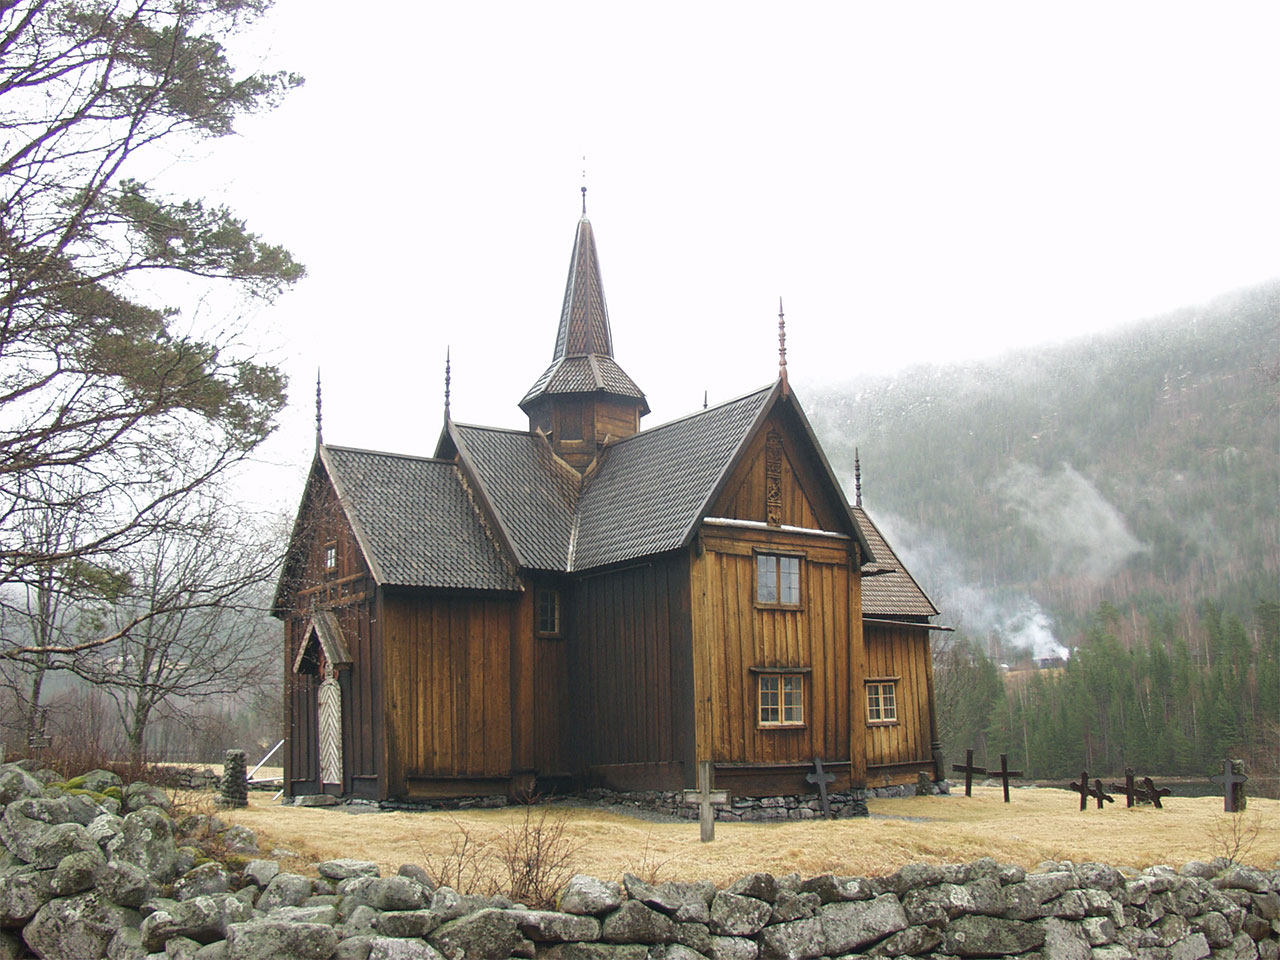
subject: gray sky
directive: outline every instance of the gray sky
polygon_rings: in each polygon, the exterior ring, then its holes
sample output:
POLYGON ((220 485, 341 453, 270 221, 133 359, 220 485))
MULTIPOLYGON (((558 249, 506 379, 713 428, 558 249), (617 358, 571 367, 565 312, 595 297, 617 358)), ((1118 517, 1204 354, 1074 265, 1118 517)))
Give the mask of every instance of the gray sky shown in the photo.
POLYGON ((1205 300, 1280 275, 1280 5, 1150 3, 469 4, 436 2, 352 7, 283 0, 253 35, 265 64, 303 72, 308 84, 272 115, 250 121, 191 167, 193 182, 308 265, 309 279, 255 319, 255 333, 291 373, 293 404, 265 455, 279 464, 280 501, 294 503, 312 443, 314 369, 323 368, 326 441, 428 454, 440 429, 444 346, 452 345, 455 419, 523 427, 516 403, 549 361, 577 217, 584 163, 618 360, 650 397, 650 425, 750 390, 776 376, 776 300, 785 298, 790 370, 799 388, 923 362, 943 363, 1076 336, 1205 300))

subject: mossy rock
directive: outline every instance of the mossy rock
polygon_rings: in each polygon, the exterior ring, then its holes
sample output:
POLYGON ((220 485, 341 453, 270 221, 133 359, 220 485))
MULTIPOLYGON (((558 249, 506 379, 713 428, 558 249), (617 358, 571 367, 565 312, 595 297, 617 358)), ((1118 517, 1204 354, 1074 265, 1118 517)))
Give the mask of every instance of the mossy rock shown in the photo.
POLYGON ((222 861, 223 865, 230 871, 234 873, 242 874, 244 870, 254 858, 237 854, 227 854, 222 861))
POLYGON ((121 787, 117 786, 110 786, 102 791, 102 795, 123 803, 123 791, 121 787))

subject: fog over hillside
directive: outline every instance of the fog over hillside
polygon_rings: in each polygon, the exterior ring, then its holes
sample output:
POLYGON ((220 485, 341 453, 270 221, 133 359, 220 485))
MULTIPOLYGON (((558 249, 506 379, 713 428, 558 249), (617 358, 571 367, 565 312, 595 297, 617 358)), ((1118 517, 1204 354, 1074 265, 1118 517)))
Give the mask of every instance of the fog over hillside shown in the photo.
POLYGON ((864 504, 950 622, 1048 657, 1070 638, 1100 602, 1180 614, 1187 621, 1199 601, 1214 596, 1243 615, 1259 600, 1275 600, 1280 579, 1280 433, 1276 392, 1280 377, 1280 280, 1109 334, 978 363, 910 369, 890 377, 860 379, 804 398, 833 465, 852 494, 855 447, 861 458, 864 504))

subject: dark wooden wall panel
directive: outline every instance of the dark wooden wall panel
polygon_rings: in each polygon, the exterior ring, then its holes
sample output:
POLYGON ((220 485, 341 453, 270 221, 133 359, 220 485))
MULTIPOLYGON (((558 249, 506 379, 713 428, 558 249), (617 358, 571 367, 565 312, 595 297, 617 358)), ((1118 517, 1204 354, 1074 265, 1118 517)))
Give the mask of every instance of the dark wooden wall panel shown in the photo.
POLYGON ((518 601, 491 597, 453 597, 399 592, 384 599, 382 630, 385 653, 385 694, 389 747, 394 759, 390 789, 394 796, 407 792, 407 779, 442 777, 492 778, 509 776, 513 770, 511 692, 513 606, 518 601))
POLYGON ((568 659, 574 702, 574 747, 585 766, 626 764, 689 763, 692 759, 693 725, 688 560, 683 554, 576 581, 572 591, 568 659))

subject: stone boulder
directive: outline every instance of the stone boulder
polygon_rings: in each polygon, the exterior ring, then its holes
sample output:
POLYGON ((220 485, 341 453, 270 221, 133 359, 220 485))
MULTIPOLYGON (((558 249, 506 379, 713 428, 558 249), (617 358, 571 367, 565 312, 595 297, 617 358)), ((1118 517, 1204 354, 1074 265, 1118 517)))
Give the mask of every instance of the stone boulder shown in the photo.
POLYGON ((172 802, 167 792, 161 788, 154 785, 139 781, 131 783, 123 788, 123 807, 126 813, 140 811, 149 806, 158 808, 167 813, 172 810, 172 802))
POLYGON ((377 877, 381 874, 379 868, 375 862, 346 858, 323 861, 317 865, 317 872, 323 877, 338 881, 360 876, 377 877))
POLYGON ((426 940, 448 960, 506 960, 513 956, 532 956, 534 947, 521 934, 514 917, 507 911, 495 909, 484 909, 442 924, 426 940))
POLYGON ((250 921, 254 915, 253 909, 231 894, 202 896, 182 902, 169 901, 164 907, 155 910, 142 919, 139 931, 143 948, 152 952, 164 949, 166 942, 175 937, 185 937, 205 944, 228 938, 230 927, 234 924, 250 921))
POLYGON ((66 897, 91 889, 106 865, 106 859, 96 845, 90 850, 78 851, 61 859, 54 870, 51 882, 52 889, 57 896, 66 897))
POLYGON ((106 956, 107 948, 118 929, 130 923, 130 911, 108 901, 98 893, 93 891, 72 897, 54 899, 44 904, 23 930, 23 936, 29 947, 44 960, 95 960, 106 956))
POLYGON ((613 881, 606 882, 587 875, 574 875, 560 895, 557 906, 562 912, 586 916, 599 916, 618 908, 624 900, 624 894, 620 885, 613 881))
POLYGON ((1045 941, 1045 932, 1043 928, 1033 923, 974 915, 967 915, 954 920, 943 933, 942 953, 962 957, 986 957, 1021 954, 1040 948, 1045 941))
POLYGON ((98 888, 108 899, 117 904, 129 907, 140 907, 147 901, 157 896, 159 892, 159 886, 147 876, 145 871, 136 865, 118 860, 109 860, 98 881, 98 888))
POLYGON ((11 869, 0 875, 0 927, 21 925, 26 922, 45 904, 56 896, 52 888, 53 872, 25 866, 11 869))
POLYGON ((176 876, 179 857, 175 841, 172 821, 164 812, 154 807, 145 807, 125 815, 120 833, 107 843, 110 858, 139 867, 151 879, 161 884, 171 882, 176 876))
POLYGON ((712 934, 744 937, 753 936, 761 930, 769 921, 773 908, 771 904, 754 898, 724 891, 715 894, 711 909, 710 926, 712 934))
POLYGON ((278 873, 269 882, 257 900, 258 909, 266 911, 279 906, 300 906, 312 895, 312 882, 310 878, 292 873, 278 873))
POLYGON ((193 899, 198 896, 230 892, 231 886, 231 878, 225 867, 220 863, 211 861, 195 867, 175 880, 173 886, 175 899, 181 901, 193 899))
POLYGON ((895 895, 886 893, 870 901, 834 903, 823 906, 819 913, 827 950, 833 955, 854 952, 909 926, 902 904, 895 895))
POLYGON ((627 900, 616 910, 605 918, 602 926, 601 939, 607 942, 621 944, 662 944, 675 942, 677 933, 676 924, 665 915, 636 900, 627 900))
POLYGON ((333 927, 322 924, 294 923, 262 919, 229 924, 226 935, 228 960, 329 960, 339 943, 339 936, 333 927))
POLYGON ((32 798, 42 798, 44 794, 44 787, 42 783, 17 766, 7 765, 0 766, 0 805, 6 805, 17 800, 32 798))

